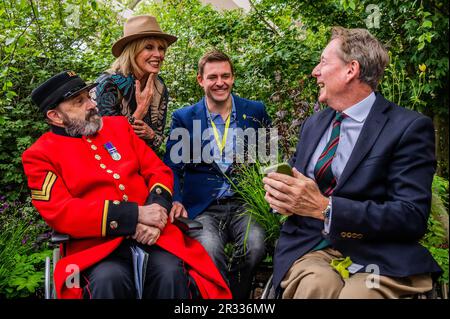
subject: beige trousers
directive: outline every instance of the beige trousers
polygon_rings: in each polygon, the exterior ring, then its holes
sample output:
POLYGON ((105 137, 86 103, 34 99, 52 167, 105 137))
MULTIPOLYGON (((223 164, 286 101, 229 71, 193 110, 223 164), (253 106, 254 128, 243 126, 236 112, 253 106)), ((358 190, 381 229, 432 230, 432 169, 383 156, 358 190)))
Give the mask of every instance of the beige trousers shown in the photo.
POLYGON ((281 286, 284 290, 282 296, 283 299, 322 299, 326 298, 339 299, 373 299, 396 298, 410 298, 417 294, 426 292, 432 289, 432 280, 430 274, 416 275, 404 278, 397 278, 378 275, 378 276, 373 273, 358 273, 351 275, 348 279, 343 279, 340 274, 331 267, 330 263, 332 259, 344 257, 340 252, 331 248, 311 252, 306 254, 294 262, 282 281, 281 286))

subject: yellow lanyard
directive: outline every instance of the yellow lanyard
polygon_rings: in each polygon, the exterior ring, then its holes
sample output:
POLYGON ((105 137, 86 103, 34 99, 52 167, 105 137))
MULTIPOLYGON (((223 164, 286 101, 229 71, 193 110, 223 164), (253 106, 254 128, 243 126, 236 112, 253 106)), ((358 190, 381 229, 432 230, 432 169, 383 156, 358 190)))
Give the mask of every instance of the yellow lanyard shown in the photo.
POLYGON ((230 113, 226 121, 223 137, 222 138, 222 143, 220 140, 218 131, 214 122, 210 117, 210 121, 212 126, 215 139, 215 140, 220 151, 220 154, 222 154, 227 138, 228 131, 230 123, 231 113, 230 113))

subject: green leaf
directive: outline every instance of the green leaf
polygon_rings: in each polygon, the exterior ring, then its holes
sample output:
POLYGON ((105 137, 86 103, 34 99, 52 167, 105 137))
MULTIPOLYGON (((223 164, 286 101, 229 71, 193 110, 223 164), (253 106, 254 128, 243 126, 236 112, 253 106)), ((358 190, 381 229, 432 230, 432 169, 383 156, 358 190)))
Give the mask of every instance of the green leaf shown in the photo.
POLYGON ((356 5, 354 1, 352 0, 350 0, 349 3, 349 7, 354 11, 356 9, 356 5))
POLYGON ((432 21, 428 20, 425 20, 422 25, 423 28, 431 28, 432 26, 432 21))
POLYGON ((17 93, 13 91, 9 91, 6 93, 6 97, 9 99, 11 99, 16 96, 17 96, 17 93))

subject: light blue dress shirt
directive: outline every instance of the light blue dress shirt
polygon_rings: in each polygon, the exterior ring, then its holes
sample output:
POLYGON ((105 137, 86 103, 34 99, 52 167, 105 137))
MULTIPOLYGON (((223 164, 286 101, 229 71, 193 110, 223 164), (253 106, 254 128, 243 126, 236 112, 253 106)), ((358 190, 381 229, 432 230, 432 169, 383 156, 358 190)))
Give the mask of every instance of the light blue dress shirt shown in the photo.
MULTIPOLYGON (((236 119, 237 117, 235 103, 232 95, 232 110, 230 114, 230 121, 229 128, 224 149, 221 155, 220 151, 215 139, 211 123, 211 119, 217 128, 220 141, 222 140, 225 129, 226 121, 224 121, 220 114, 211 112, 210 113, 207 106, 206 97, 204 100, 207 117, 207 123, 210 134, 210 143, 214 156, 214 161, 224 174, 233 163, 234 155, 236 151, 235 130, 237 127, 237 123, 236 119)), ((218 191, 217 196, 218 200, 220 198, 232 196, 235 192, 231 189, 231 185, 227 182, 225 180, 221 187, 218 191)))
MULTIPOLYGON (((359 136, 366 119, 376 99, 375 93, 373 91, 370 95, 356 104, 346 109, 344 112, 348 117, 344 118, 341 124, 339 143, 333 160, 331 166, 333 174, 338 181, 348 161, 359 136)), ((321 154, 331 135, 333 120, 329 127, 321 138, 314 153, 313 154, 306 170, 306 175, 310 178, 315 180, 314 173, 314 168, 321 154)), ((324 232, 328 234, 332 223, 332 204, 331 206, 329 222, 325 223, 324 232)))

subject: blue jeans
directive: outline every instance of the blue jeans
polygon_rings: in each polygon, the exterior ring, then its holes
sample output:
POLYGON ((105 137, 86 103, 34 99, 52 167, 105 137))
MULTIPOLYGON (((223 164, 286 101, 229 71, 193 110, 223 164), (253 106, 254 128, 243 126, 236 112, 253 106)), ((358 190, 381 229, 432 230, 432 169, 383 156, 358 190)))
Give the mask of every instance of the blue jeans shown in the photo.
POLYGON ((250 293, 252 280, 256 266, 261 262, 265 255, 265 233, 263 228, 246 214, 244 204, 239 199, 231 198, 221 199, 217 200, 202 213, 193 219, 202 223, 204 229, 191 232, 190 236, 194 238, 202 244, 218 268, 224 278, 228 283, 235 299, 247 299, 250 293), (231 260, 227 260, 224 250, 225 245, 230 242, 234 245, 233 254, 231 260))

